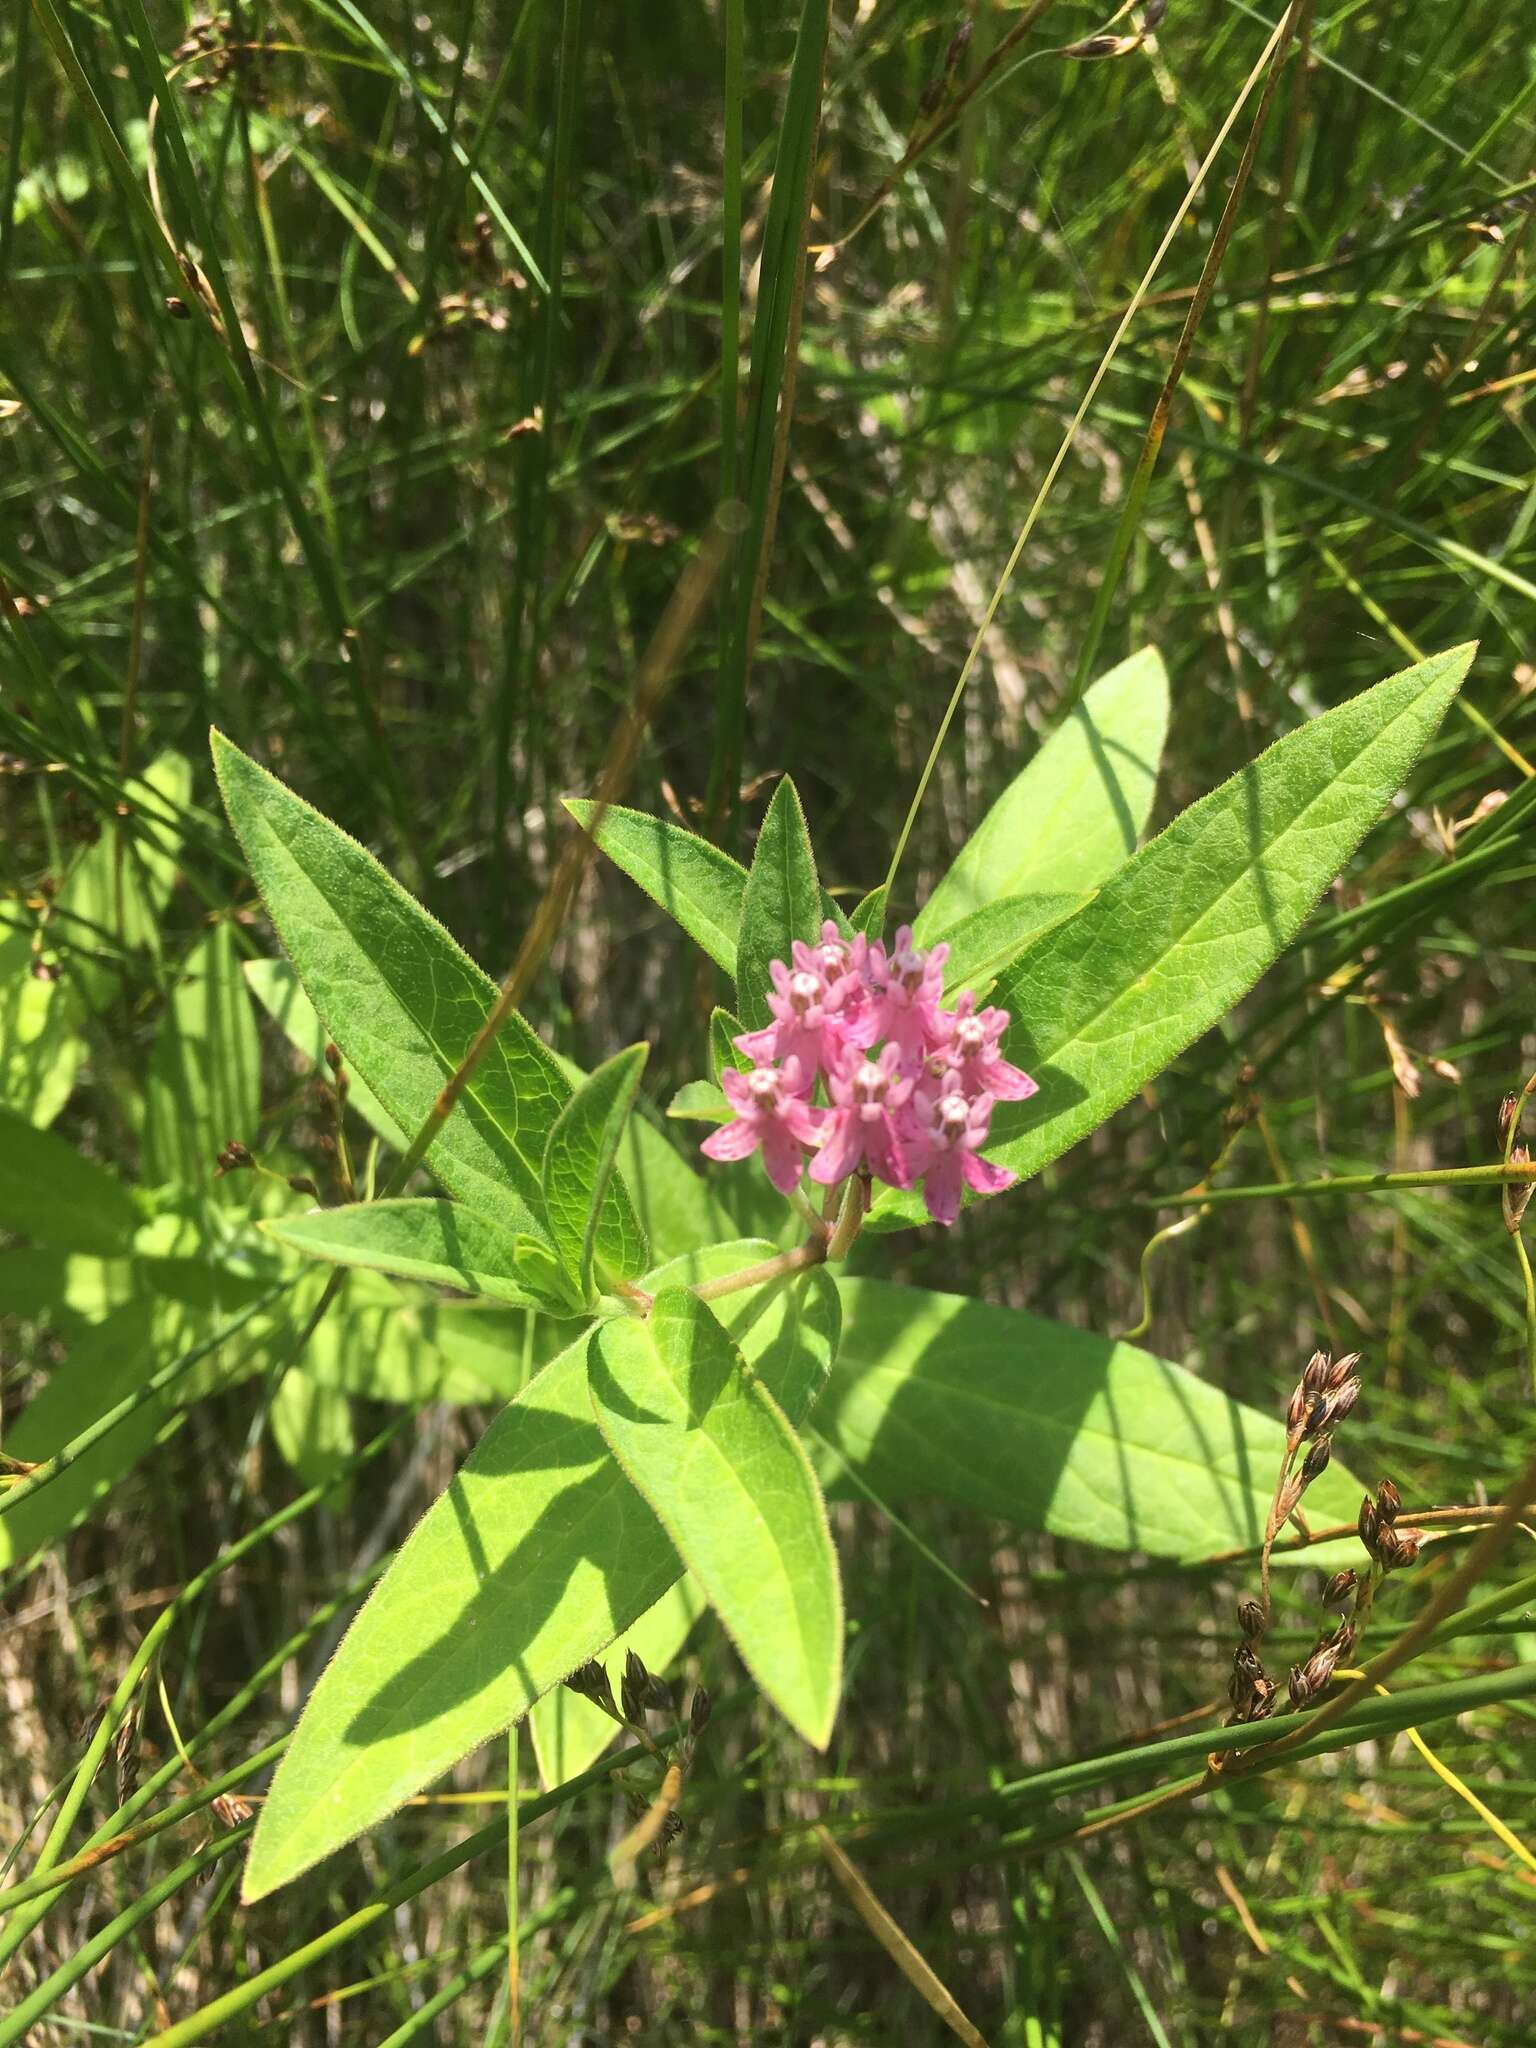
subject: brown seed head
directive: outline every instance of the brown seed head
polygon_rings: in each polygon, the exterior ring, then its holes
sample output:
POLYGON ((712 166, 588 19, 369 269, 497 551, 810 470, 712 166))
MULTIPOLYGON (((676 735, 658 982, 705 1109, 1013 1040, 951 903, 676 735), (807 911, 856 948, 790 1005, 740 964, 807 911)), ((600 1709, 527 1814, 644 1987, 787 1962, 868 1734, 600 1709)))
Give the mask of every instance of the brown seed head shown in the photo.
POLYGON ((1308 1393, 1314 1397, 1323 1393, 1328 1389, 1333 1363, 1325 1352, 1315 1351, 1304 1370, 1301 1383, 1308 1393))
POLYGON ((1325 1584, 1322 1594, 1322 1602, 1325 1607, 1340 1607, 1353 1595, 1359 1583, 1357 1571, 1345 1567, 1332 1575, 1325 1584))
POLYGON ((1312 1484, 1328 1466, 1331 1456, 1331 1439, 1327 1436, 1319 1436, 1309 1450, 1303 1463, 1301 1477, 1304 1486, 1312 1484))
POLYGON ((1267 1626, 1265 1611, 1258 1600, 1248 1595, 1238 1605, 1238 1623, 1244 1638, 1250 1641, 1256 1641, 1264 1635, 1267 1626))
POLYGON ((618 1719, 618 1715, 605 1666, 593 1658, 568 1676, 564 1684, 579 1695, 587 1698, 618 1719))
POLYGON ((1511 1093, 1504 1096, 1499 1107, 1497 1122, 1498 1137, 1501 1143, 1507 1138, 1520 1105, 1520 1098, 1515 1094, 1511 1093))
POLYGON ((1304 1384, 1299 1384, 1291 1396, 1286 1415, 1287 1432, 1294 1435, 1303 1430, 1311 1404, 1311 1398, 1304 1384))
POLYGON ((690 1707, 689 1720, 691 1733, 696 1737, 702 1733, 709 1722, 712 1704, 709 1693, 701 1686, 694 1691, 690 1707))
POLYGON ((1369 1553, 1375 1555, 1380 1523, 1379 1511, 1370 1496, 1366 1495, 1362 1501, 1357 1524, 1360 1540, 1369 1553))
POLYGON ((1401 1498, 1397 1488, 1390 1480, 1383 1480, 1378 1487, 1376 1498, 1376 1507, 1381 1520, 1386 1523, 1394 1522, 1401 1507, 1401 1498))
POLYGON ((1335 1393, 1330 1396, 1328 1406, 1328 1422, 1330 1427, 1344 1420, 1356 1405, 1362 1390, 1362 1381, 1357 1376, 1345 1380, 1335 1393))
POLYGON ((640 1724, 643 1719, 651 1688, 651 1676, 643 1661, 631 1648, 627 1653, 620 1694, 624 1719, 631 1724, 640 1724))
POLYGON ((1349 1378, 1361 1361, 1361 1354, 1351 1353, 1342 1356, 1332 1362, 1328 1383, 1328 1391, 1333 1392, 1338 1391, 1349 1378))

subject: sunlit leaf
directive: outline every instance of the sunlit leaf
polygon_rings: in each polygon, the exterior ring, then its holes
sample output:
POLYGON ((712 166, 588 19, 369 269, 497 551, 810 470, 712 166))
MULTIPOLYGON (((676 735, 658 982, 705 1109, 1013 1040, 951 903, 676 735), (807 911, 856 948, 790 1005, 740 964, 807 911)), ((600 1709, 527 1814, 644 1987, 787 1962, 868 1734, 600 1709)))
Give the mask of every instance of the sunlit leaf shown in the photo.
POLYGON ((840 1580, 823 1498, 804 1449, 779 1405, 746 1364, 711 1307, 684 1288, 659 1291, 648 1316, 604 1322, 591 1339, 588 1368, 597 1422, 625 1473, 654 1510, 762 1690, 808 1742, 824 1748, 830 1737, 841 1685, 843 1615, 840 1580))

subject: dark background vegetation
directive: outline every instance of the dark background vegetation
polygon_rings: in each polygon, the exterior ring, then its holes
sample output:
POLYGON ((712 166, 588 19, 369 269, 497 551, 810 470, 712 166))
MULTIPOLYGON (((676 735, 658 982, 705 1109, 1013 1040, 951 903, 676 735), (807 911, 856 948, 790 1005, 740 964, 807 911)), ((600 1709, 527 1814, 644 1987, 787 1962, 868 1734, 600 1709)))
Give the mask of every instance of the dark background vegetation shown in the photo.
MULTIPOLYGON (((250 951, 271 946, 217 809, 204 736, 215 721, 395 868, 494 975, 505 971, 562 840, 560 796, 591 789, 645 646, 721 491, 721 211, 728 180, 743 190, 747 323, 797 10, 747 9, 741 160, 723 136, 723 14, 715 4, 247 4, 208 32, 235 54, 175 58, 190 25, 178 7, 97 0, 59 11, 80 76, 67 80, 39 14, 11 11, 0 44, 0 366, 5 644, 0 880, 51 972, 99 963, 86 1064, 57 1128, 131 1175, 135 1093, 178 956, 232 905, 250 951), (187 855, 158 953, 50 915, 77 850, 116 829, 125 780, 168 745, 197 764, 187 855), (141 199, 154 192, 177 245, 223 266, 256 365, 242 393, 204 320, 173 318, 141 199), (185 155, 158 118, 146 177, 151 48, 170 67, 185 155), (140 195, 130 205, 81 109, 96 94, 140 195), (556 318, 505 227, 564 282, 556 318)), ((1534 1060, 1532 862, 1516 836, 1454 891, 1407 892, 1366 921, 1333 921, 1450 860, 1458 821, 1532 772, 1536 60, 1520 6, 1307 7, 1214 299, 1202 325, 1097 666, 1155 641, 1174 689, 1158 823, 1276 737, 1427 650, 1480 640, 1466 701, 1300 945, 1224 1028, 1021 1196, 879 1254, 885 1270, 1108 1331, 1136 1323, 1152 1196, 1197 1179, 1256 1100, 1228 1176, 1244 1182, 1492 1158, 1496 1104, 1534 1060)), ((838 1511, 854 1631, 850 1696, 832 1752, 818 1763, 748 1699, 720 1717, 651 1905, 720 1887, 633 1934, 602 1862, 614 1802, 591 1796, 523 1839, 527 2040, 925 2042, 942 2037, 796 1832, 816 1812, 875 1824, 861 1853, 872 1884, 990 2039, 1021 2044, 1531 2040, 1533 1877, 1404 1745, 1328 1761, 1052 1856, 1027 1856, 941 1803, 1036 1760, 1106 1745, 1221 1694, 1240 1578, 1159 1571, 919 1507, 914 1529, 990 1607, 969 1603, 872 1509, 838 1511)), ((879 881, 954 679, 1036 487, 1128 297, 1275 18, 1234 0, 1174 0, 1151 43, 1096 61, 1055 54, 1104 23, 1064 0, 1044 9, 1011 68, 806 290, 793 434, 745 723, 743 851, 778 772, 795 773, 827 880, 854 899, 879 881)), ((1493 1193, 1222 1209, 1153 1258, 1148 1346, 1277 1411, 1314 1342, 1367 1354, 1347 1462, 1420 1502, 1496 1494, 1532 1441, 1517 1274, 1493 1193)), ((8 1842, 63 1773, 158 1600, 297 1484, 273 1454, 250 1456, 252 1387, 200 1409, 87 1528, 7 1592, 0 1837, 8 1842)), ((1007 592, 915 831, 895 906, 910 909, 1061 707, 1127 480, 1247 127, 1245 116, 1130 332, 1007 592)), ((458 1830, 454 1811, 415 1810, 249 1914, 222 1866, 178 1898, 74 1991, 36 2038, 139 2040, 329 1923, 458 1830)), ((442 1411, 207 1601, 177 1693, 183 1729, 209 1714, 441 1486, 484 1416, 442 1411)), ((655 1096, 700 1071, 708 989, 684 940, 611 870, 591 878, 528 1007, 542 1030, 583 1060, 649 1036, 655 1096)), ((838 1, 830 41, 812 235, 846 231, 898 156, 957 28, 975 23, 960 80, 1019 19, 1010 7, 838 1)), ((478 1866, 364 1933, 229 2040, 379 2041, 506 1921, 498 1875, 478 1866)), ((715 766, 720 637, 709 620, 642 752, 628 800, 696 820, 715 766)), ((1512 1706, 1443 1734, 1439 1747, 1517 1829, 1530 1809, 1529 1709, 1512 1706)), ((28 1950, 20 1982, 45 1974, 163 1866, 152 1852, 64 1903, 28 1950)), ((298 1706, 301 1657, 227 1738, 221 1764, 272 1738, 298 1706)), ((494 1976, 430 2023, 443 2043, 506 2038, 494 1976)), ((6 1325, 7 1408, 52 1354, 46 1321, 6 1325)), ((725 1691, 739 1680, 713 1638, 686 1665, 725 1691)), ((505 1781, 496 1748, 459 1774, 460 1790, 505 1781)))

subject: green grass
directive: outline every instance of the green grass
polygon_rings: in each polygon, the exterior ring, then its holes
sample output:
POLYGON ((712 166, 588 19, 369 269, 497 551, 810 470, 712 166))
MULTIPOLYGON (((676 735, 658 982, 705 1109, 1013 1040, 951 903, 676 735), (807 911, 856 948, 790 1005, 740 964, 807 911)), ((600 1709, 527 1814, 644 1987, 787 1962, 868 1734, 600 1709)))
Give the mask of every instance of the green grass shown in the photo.
MULTIPOLYGON (((149 1054, 181 962, 213 919, 252 957, 271 946, 218 807, 205 745, 213 721, 379 854, 498 978, 510 964, 563 841, 562 796, 590 792, 664 606, 724 495, 746 504, 729 571, 624 794, 751 848, 776 773, 795 773, 828 885, 848 909, 881 880, 970 646, 981 645, 897 873, 892 921, 910 915, 1075 687, 1092 623, 1099 672, 1150 639, 1168 663, 1174 718, 1155 826, 1277 737, 1425 651, 1480 640, 1464 704, 1299 944, 1228 1023, 1019 1196, 864 1256, 905 1277, 1107 1330, 1138 1322, 1144 1245, 1224 1149, 1230 1186, 1474 1167, 1495 1158, 1497 1103, 1531 1071, 1536 462, 1531 428, 1536 75, 1518 8, 1307 8, 1101 622, 1094 612, 1145 436, 1251 120, 1251 101, 1149 288, 1006 583, 1004 565, 1114 330, 1280 11, 1175 0, 1152 46, 1095 62, 1050 55, 1103 23, 1056 4, 834 261, 798 256, 853 227, 915 130, 962 11, 922 6, 353 5, 243 8, 226 78, 176 56, 189 20, 160 3, 38 0, 0 47, 0 102, 13 144, 0 177, 0 576, 0 913, 56 979, 83 1046, 55 1130, 132 1179, 149 1054), (146 935, 126 912, 169 814, 184 849, 146 935), (196 765, 186 802, 127 788, 169 746, 196 765), (109 885, 88 900, 63 880, 103 834, 109 885), (1394 1085, 1384 1022, 1421 1061, 1418 1095, 1394 1085)), ((1029 2045, 1435 2039, 1524 2048, 1536 1999, 1528 1871, 1401 1739, 1287 1768, 1062 1846, 1050 1837, 1148 1782, 1117 1778, 1034 1807, 999 1795, 1033 1770, 1121 1749, 1223 1694, 1248 1566, 1173 1571, 907 1504, 908 1533, 868 1503, 835 1510, 849 1603, 848 1692, 830 1753, 817 1761, 773 1719, 718 1633, 700 1633, 678 1668, 718 1696, 673 1850, 622 1895, 605 1862, 627 1810, 604 1785, 563 1800, 519 1832, 522 2039, 924 2044, 952 2038, 899 1974, 815 1849, 821 1819, 989 2042, 1029 2045)), ((154 1665, 196 1769, 215 1781, 283 1737, 358 1588, 447 1480, 490 1412, 441 1406, 378 1441, 395 1410, 355 1401, 358 1453, 314 1499, 276 1451, 258 1378, 191 1407, 91 1522, 3 1590, 0 1850, 24 1879, 64 1806, 56 1861, 196 1790, 153 1691, 154 1665), (142 1787, 124 1786, 91 1717, 126 1684, 142 1787)), ((232 1819, 198 1808, 12 1916, 0 2041, 199 2039, 195 2014, 313 1942, 316 1958, 228 2020, 226 2042, 507 2041, 505 1831, 498 1810, 425 1804, 253 1910, 238 1907, 232 1819), (479 1828, 494 1847, 422 1889, 414 1878, 479 1828)), ((1363 1350, 1368 1382, 1340 1455, 1417 1503, 1495 1499, 1535 1447, 1521 1277, 1493 1189, 1457 1183, 1215 1208, 1151 1258, 1149 1347, 1277 1414, 1314 1343, 1363 1350)), ((678 934, 611 868, 590 880, 526 1008, 584 1066, 649 1037, 652 1101, 700 1073, 714 986, 678 934)), ((1398 1683, 1467 1685, 1478 1704, 1425 1739, 1518 1834, 1529 1810, 1531 1699, 1489 1703, 1483 1675, 1532 1658, 1520 1606, 1435 1645, 1398 1683)), ((330 1173, 308 1084, 265 1031, 261 1140, 282 1172, 330 1173)), ((16 1289, 0 1355, 6 1425, 82 1327, 62 1297, 40 1315, 16 1289)), ((1021 16, 983 4, 951 85, 977 73, 1021 16)), ((493 1744, 444 1789, 505 1799, 506 1749, 493 1744)), ((1377 1619, 1401 1627, 1444 1562, 1390 1581, 1377 1619)), ((1310 1641, 1315 1577, 1285 1575, 1282 1622, 1310 1641)))

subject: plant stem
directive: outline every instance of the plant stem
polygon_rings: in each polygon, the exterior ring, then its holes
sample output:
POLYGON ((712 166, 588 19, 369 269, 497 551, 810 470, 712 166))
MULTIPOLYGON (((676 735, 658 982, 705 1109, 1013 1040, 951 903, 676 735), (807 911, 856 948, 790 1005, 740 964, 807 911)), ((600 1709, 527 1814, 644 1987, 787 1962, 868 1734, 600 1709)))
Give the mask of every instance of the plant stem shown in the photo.
POLYGON ((1530 1184, 1536 1181, 1536 1161, 1528 1164, 1493 1164, 1471 1167, 1327 1177, 1304 1181, 1222 1189, 1207 1189, 1177 1194, 1136 1197, 1138 1206, 1157 1208, 1220 1204, 1226 1202, 1321 1197, 1377 1192, 1390 1192, 1422 1187, 1530 1184))

